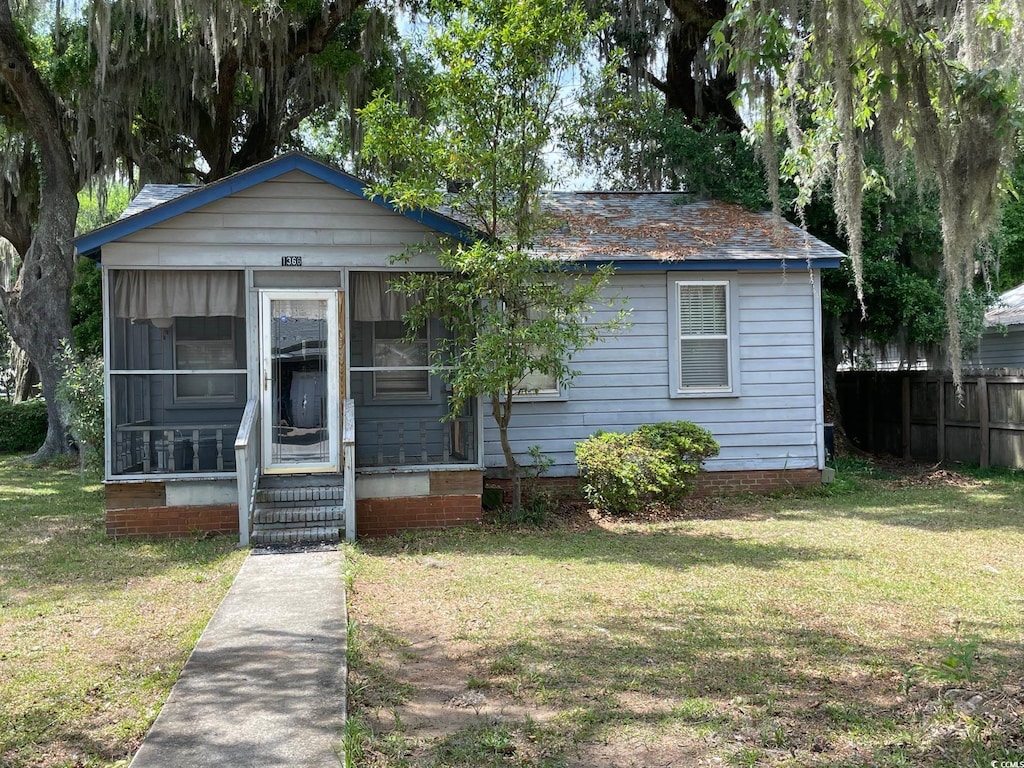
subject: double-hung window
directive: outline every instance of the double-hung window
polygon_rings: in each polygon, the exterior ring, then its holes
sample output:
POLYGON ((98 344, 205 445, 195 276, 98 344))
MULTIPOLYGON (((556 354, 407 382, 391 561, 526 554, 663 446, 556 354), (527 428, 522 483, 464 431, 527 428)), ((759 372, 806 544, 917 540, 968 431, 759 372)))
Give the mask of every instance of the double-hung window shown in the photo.
POLYGON ((429 339, 427 327, 420 327, 414 340, 407 339, 405 326, 402 321, 387 320, 373 322, 373 334, 374 398, 399 398, 406 397, 425 398, 430 396, 428 359, 429 339))
POLYGON ((671 369, 672 381, 669 392, 674 396, 736 394, 735 376, 734 321, 731 303, 731 286, 728 280, 710 280, 694 281, 669 279, 669 291, 671 322, 671 369))
POLYGON ((174 369, 192 372, 187 374, 174 376, 174 396, 176 402, 233 402, 239 397, 237 376, 233 373, 207 373, 203 372, 239 368, 236 339, 236 318, 220 316, 216 317, 180 317, 175 319, 173 325, 173 347, 174 369))
MULTIPOLYGON (((519 399, 558 399, 561 393, 558 381, 553 375, 532 370, 518 383, 519 399)), ((530 308, 527 313, 528 317, 531 322, 545 319, 548 315, 544 309, 530 308)), ((531 348, 530 353, 538 356, 542 351, 539 346, 531 348)))

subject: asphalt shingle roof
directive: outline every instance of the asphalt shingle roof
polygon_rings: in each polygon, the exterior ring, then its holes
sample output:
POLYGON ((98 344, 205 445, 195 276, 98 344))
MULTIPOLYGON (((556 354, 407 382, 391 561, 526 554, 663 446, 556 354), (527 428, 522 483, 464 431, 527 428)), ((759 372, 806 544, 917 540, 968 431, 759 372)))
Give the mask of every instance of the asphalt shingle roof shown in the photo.
POLYGON ((175 185, 167 184, 146 184, 130 202, 118 219, 121 220, 142 212, 161 204, 171 201, 201 187, 199 185, 179 184, 175 185))
POLYGON ((985 314, 985 326, 1015 325, 1024 323, 1024 283, 1001 294, 994 305, 985 314))
POLYGON ((843 254, 792 224, 769 213, 755 213, 737 205, 718 201, 681 202, 679 193, 565 192, 545 195, 544 205, 554 230, 540 241, 539 250, 557 258, 582 261, 609 260, 623 262, 638 260, 677 261, 742 261, 787 258, 806 259, 839 259, 843 254))

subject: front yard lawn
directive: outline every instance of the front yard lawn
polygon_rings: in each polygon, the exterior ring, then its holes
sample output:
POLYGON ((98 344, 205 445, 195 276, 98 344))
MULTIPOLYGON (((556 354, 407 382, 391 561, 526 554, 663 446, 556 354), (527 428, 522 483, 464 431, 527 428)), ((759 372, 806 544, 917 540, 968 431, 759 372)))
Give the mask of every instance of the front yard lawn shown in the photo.
POLYGON ((602 519, 583 510, 544 529, 465 529, 363 542, 350 550, 350 717, 346 749, 359 766, 869 766, 986 766, 994 760, 1023 760, 1024 477, 1007 473, 974 477, 923 469, 906 476, 881 478, 871 465, 842 471, 837 486, 817 492, 687 503, 680 512, 646 519, 602 519))
POLYGON ((83 482, 77 471, 33 467, 8 456, 0 460, 0 652, 0 765, 15 768, 26 766, 89 766, 124 765, 147 731, 202 630, 231 583, 244 557, 233 537, 153 542, 114 541, 103 532, 102 488, 98 482, 83 482))

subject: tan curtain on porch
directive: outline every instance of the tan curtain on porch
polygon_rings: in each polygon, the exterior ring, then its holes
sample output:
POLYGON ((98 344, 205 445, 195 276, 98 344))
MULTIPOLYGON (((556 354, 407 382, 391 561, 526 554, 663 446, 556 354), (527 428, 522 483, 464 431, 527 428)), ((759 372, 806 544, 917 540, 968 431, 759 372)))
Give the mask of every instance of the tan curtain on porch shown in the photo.
POLYGON ((354 272, 351 277, 350 291, 353 310, 353 319, 357 321, 381 321, 388 320, 401 321, 409 309, 419 303, 423 297, 422 291, 411 294, 406 294, 390 289, 390 281, 398 277, 400 273, 378 272, 354 272))
POLYGON ((114 288, 113 307, 115 316, 138 321, 150 321, 158 328, 169 328, 176 317, 209 317, 222 316, 245 317, 245 302, 243 273, 235 271, 122 270, 117 273, 114 288))

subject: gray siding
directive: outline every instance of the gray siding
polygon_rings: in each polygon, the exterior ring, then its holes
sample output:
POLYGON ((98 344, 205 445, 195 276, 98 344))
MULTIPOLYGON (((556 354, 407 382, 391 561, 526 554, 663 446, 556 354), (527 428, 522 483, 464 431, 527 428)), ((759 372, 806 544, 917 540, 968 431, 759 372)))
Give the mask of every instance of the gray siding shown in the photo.
MULTIPOLYGON (((677 398, 669 397, 669 297, 665 273, 617 274, 605 293, 626 298, 632 310, 631 327, 578 354, 572 365, 580 373, 559 401, 517 403, 509 435, 517 455, 526 460, 529 447, 536 444, 555 461, 551 476, 575 474, 574 444, 597 431, 628 431, 643 423, 679 419, 692 421, 710 430, 721 445, 721 455, 706 464, 710 470, 817 468, 821 415, 821 377, 817 351, 817 295, 808 274, 740 273, 686 273, 685 279, 733 280, 734 301, 738 301, 739 395, 677 398)), ((497 429, 489 415, 485 419, 485 459, 488 466, 503 466, 497 429)), ((607 318, 611 310, 595 312, 597 318, 607 318)))
POLYGON ((981 338, 978 351, 971 362, 983 368, 999 368, 1024 369, 1024 326, 1014 325, 1001 330, 996 328, 987 328, 981 338))
MULTIPOLYGON (((280 267, 282 255, 303 256, 303 268, 354 266, 388 266, 390 257, 403 252, 408 245, 432 240, 431 231, 419 223, 297 171, 291 172, 145 229, 103 247, 103 263, 107 266, 175 266, 280 267)), ((412 265, 432 265, 429 259, 417 256, 412 265)))

